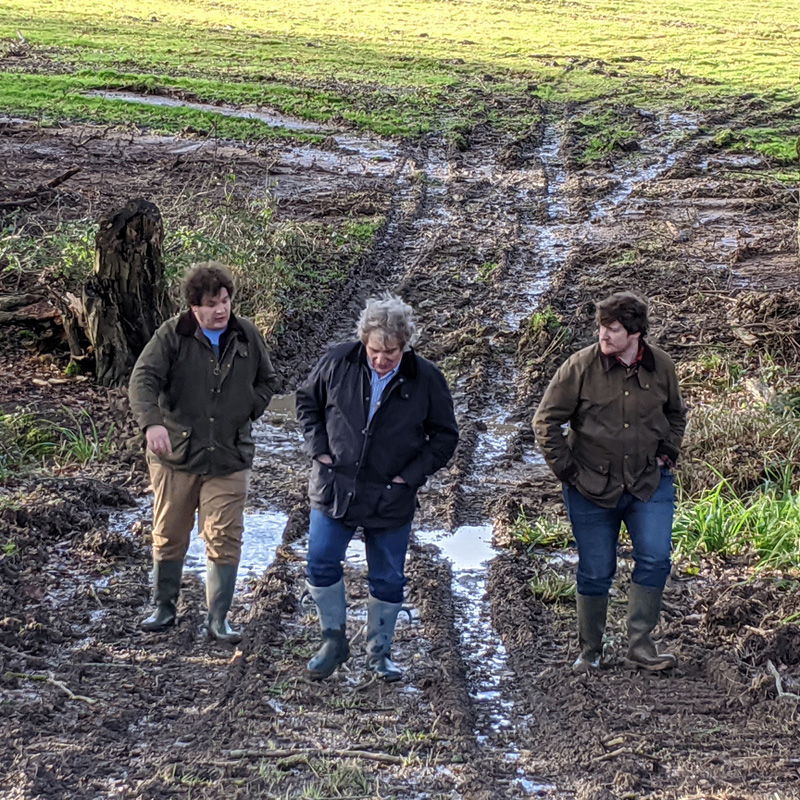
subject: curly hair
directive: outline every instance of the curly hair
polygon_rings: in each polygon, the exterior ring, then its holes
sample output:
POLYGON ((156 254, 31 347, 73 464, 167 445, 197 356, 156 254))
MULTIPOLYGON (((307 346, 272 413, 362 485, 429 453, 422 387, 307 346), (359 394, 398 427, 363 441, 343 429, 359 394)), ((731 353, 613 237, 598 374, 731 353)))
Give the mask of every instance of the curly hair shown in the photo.
POLYGON ((416 328, 413 309, 398 296, 387 293, 378 298, 369 298, 357 324, 356 335, 365 346, 372 333, 377 333, 384 342, 391 339, 396 341, 404 350, 409 348, 416 339, 416 328))
POLYGON ((185 274, 183 282, 183 293, 188 306, 201 306, 205 296, 217 297, 222 289, 226 289, 232 300, 234 293, 234 284, 232 276, 228 268, 220 262, 212 261, 195 263, 185 274))

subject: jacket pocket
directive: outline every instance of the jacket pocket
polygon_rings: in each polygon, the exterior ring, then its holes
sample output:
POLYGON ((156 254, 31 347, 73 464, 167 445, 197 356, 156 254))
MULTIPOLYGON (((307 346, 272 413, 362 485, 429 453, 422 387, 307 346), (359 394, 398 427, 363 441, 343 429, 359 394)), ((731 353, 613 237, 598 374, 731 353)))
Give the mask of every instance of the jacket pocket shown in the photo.
POLYGON ((335 484, 336 474, 335 470, 332 466, 326 465, 314 459, 312 462, 312 467, 311 474, 309 478, 309 497, 312 502, 320 504, 329 507, 333 507, 335 496, 335 484))
POLYGON ((607 488, 609 481, 609 469, 607 464, 593 465, 591 468, 579 463, 576 484, 585 491, 588 495, 598 496, 602 495, 607 488))
POLYGON ((163 463, 175 466, 182 466, 187 462, 190 451, 192 431, 191 427, 185 427, 174 430, 168 429, 171 446, 172 450, 171 454, 165 454, 158 457, 163 463))
POLYGON ((416 506, 416 491, 408 484, 391 482, 381 485, 381 490, 376 510, 377 516, 388 521, 398 520, 413 517, 416 506))
POLYGON ((252 463, 255 453, 255 442, 252 433, 252 427, 249 420, 237 430, 235 441, 235 448, 239 457, 246 462, 252 463))

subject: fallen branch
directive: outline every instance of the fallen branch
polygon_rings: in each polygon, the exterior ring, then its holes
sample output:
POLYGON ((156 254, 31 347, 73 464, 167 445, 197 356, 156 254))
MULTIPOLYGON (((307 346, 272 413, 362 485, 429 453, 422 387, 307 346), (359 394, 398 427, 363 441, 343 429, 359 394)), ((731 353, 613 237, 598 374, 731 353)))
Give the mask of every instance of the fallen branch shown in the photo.
POLYGON ((55 178, 52 179, 45 184, 45 187, 51 189, 55 188, 83 169, 79 166, 75 166, 55 178))
POLYGON ((36 204, 41 199, 58 186, 63 183, 71 177, 83 169, 80 167, 72 167, 65 172, 49 181, 45 184, 39 186, 32 192, 19 199, 0 202, 0 209, 7 208, 25 207, 36 204))
POLYGON ((234 759, 257 758, 286 758, 299 757, 312 758, 329 757, 362 759, 400 765, 404 761, 403 757, 369 751, 349 750, 342 750, 332 751, 314 748, 301 750, 291 749, 267 750, 234 750, 228 751, 227 756, 234 759))
POLYGON ((52 674, 44 675, 40 675, 25 673, 5 672, 3 678, 16 678, 34 681, 44 682, 54 686, 62 690, 73 700, 79 700, 88 704, 92 705, 96 704, 99 700, 74 693, 63 683, 55 679, 52 674))

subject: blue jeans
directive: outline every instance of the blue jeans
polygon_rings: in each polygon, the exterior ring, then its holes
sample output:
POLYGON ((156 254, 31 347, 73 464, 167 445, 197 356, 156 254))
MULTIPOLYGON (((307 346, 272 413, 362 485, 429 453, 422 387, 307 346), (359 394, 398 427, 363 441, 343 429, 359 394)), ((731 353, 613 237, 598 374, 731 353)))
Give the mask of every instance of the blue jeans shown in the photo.
POLYGON ((577 588, 579 595, 603 596, 608 594, 616 571, 618 538, 622 521, 626 524, 632 542, 635 565, 632 582, 645 586, 663 589, 671 568, 670 554, 675 498, 673 475, 665 468, 661 468, 660 484, 649 501, 644 503, 625 491, 614 508, 604 508, 587 499, 573 486, 564 484, 564 498, 579 553, 577 588))
MULTIPOLYGON (((403 601, 403 588, 406 582, 404 566, 411 528, 411 522, 398 528, 364 528, 364 536, 368 568, 368 580, 370 592, 374 597, 385 602, 398 603, 403 601)), ((329 517, 317 509, 312 509, 310 515, 307 578, 312 586, 325 587, 337 583, 343 576, 342 562, 345 557, 347 547, 357 529, 329 517)))

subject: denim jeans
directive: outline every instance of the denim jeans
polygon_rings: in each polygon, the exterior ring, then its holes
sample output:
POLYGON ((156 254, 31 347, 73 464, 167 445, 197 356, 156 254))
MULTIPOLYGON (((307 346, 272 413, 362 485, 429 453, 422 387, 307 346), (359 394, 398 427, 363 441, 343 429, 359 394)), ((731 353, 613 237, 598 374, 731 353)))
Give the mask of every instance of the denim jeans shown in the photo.
POLYGON ((618 538, 622 521, 626 524, 632 542, 635 565, 632 582, 645 586, 663 589, 671 568, 670 554, 675 498, 673 475, 665 468, 661 468, 660 484, 649 501, 643 502, 625 491, 614 508, 604 508, 587 499, 573 486, 564 484, 564 498, 579 553, 577 588, 579 595, 603 596, 608 594, 616 571, 618 538))
MULTIPOLYGON (((403 588, 406 582, 404 566, 411 528, 411 522, 398 528, 365 528, 364 532, 368 569, 368 580, 370 592, 374 597, 385 602, 398 603, 403 601, 403 588)), ((343 576, 342 562, 345 557, 347 547, 357 529, 329 517, 317 509, 312 509, 310 515, 307 578, 312 586, 325 587, 337 583, 343 576)))

